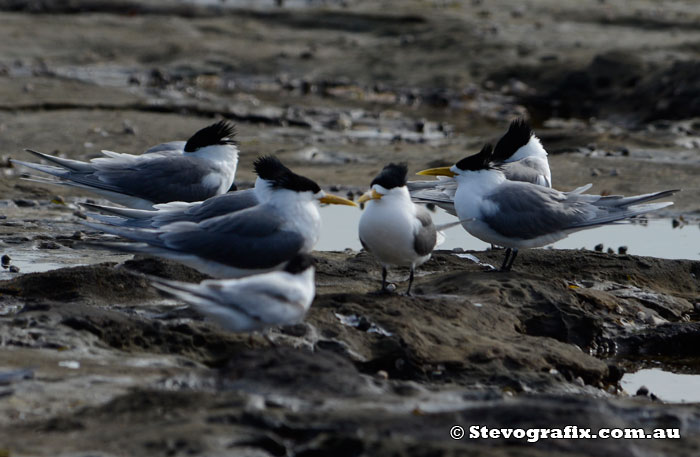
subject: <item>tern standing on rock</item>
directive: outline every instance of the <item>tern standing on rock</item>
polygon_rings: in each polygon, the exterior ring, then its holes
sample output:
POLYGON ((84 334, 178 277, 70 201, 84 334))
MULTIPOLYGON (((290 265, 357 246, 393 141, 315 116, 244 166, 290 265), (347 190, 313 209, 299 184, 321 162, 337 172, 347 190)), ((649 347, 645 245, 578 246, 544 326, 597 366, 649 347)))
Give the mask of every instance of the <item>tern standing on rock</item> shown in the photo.
POLYGON ((198 131, 187 140, 165 143, 152 147, 139 156, 108 151, 101 151, 105 156, 86 162, 57 157, 27 149, 31 153, 54 164, 49 165, 13 160, 11 161, 54 176, 60 179, 31 178, 35 181, 81 188, 94 192, 113 202, 132 208, 151 209, 156 204, 178 201, 189 202, 200 201, 226 192, 232 187, 238 162, 238 149, 234 140, 234 127, 226 121, 220 121, 198 131))
MULTIPOLYGON (((120 251, 160 256, 181 262, 211 276, 222 278, 234 278, 283 269, 288 262, 299 253, 309 253, 319 239, 321 220, 318 207, 319 203, 358 206, 353 202, 341 197, 325 193, 314 181, 296 174, 285 167, 283 172, 271 179, 271 187, 269 197, 266 202, 250 208, 197 222, 177 222, 155 229, 117 227, 104 224, 83 223, 90 227, 133 240, 138 243, 100 243, 101 246, 120 251)), ((280 163, 277 159, 268 157, 256 160, 256 171, 262 175, 262 169, 273 163, 280 163)))
MULTIPOLYGON (((508 180, 528 182, 546 187, 551 187, 551 174, 546 151, 528 123, 524 119, 520 118, 511 122, 508 131, 499 139, 493 152, 492 165, 500 169, 508 180)), ((437 181, 416 181, 407 183, 411 196, 415 201, 435 204, 453 215, 457 215, 454 205, 454 200, 457 189, 457 180, 444 176, 439 176, 437 181)))
POLYGON ((171 281, 153 277, 149 277, 153 286, 189 304, 225 329, 234 332, 259 331, 271 326, 293 324, 302 321, 312 303, 315 293, 314 274, 315 270, 313 258, 306 254, 299 254, 290 260, 283 271, 272 272, 239 279, 215 280, 205 280, 199 284, 171 281))
POLYGON ((454 201, 455 210, 464 228, 472 235, 484 241, 507 248, 501 271, 510 270, 520 248, 531 248, 544 246, 564 238, 573 232, 615 222, 669 206, 673 202, 663 202, 647 204, 642 203, 671 195, 679 190, 665 191, 629 197, 588 195, 581 193, 591 186, 585 186, 570 192, 563 192, 526 182, 509 181, 500 166, 492 166, 493 152, 491 145, 487 145, 477 154, 463 159, 452 166, 425 170, 418 173, 424 175, 448 176, 455 178, 458 186, 454 201))
POLYGON ((361 196, 357 202, 367 202, 367 206, 362 215, 359 224, 359 238, 364 248, 378 258, 382 266, 382 291, 386 291, 387 265, 410 266, 410 275, 408 288, 406 294, 410 294, 415 268, 429 260, 433 250, 438 243, 438 233, 427 210, 413 203, 406 187, 407 165, 393 163, 386 166, 372 181, 370 190, 361 196))

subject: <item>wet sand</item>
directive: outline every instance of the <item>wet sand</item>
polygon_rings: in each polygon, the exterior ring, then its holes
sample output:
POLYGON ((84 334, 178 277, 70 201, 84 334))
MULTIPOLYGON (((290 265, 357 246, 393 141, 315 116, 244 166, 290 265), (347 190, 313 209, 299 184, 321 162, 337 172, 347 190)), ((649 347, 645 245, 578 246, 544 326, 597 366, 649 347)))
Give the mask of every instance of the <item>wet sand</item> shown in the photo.
MULTIPOLYGON (((10 254, 20 273, 0 272, 0 455, 203 455, 533 455, 697 455, 700 412, 696 405, 665 403, 663 396, 623 391, 623 372, 659 367, 684 374, 700 374, 698 314, 700 262, 573 250, 523 251, 512 273, 492 273, 486 264, 499 265, 502 251, 470 251, 482 264, 439 250, 418 273, 414 298, 377 295, 380 267, 364 251, 318 252, 318 293, 305 324, 273 330, 274 348, 258 335, 230 335, 174 300, 165 299, 129 270, 195 282, 204 276, 174 263, 106 253, 84 245, 102 236, 80 225, 84 215, 76 203, 95 196, 25 181, 7 158, 27 159, 23 147, 80 159, 96 157, 101 149, 136 153, 165 140, 182 139, 221 116, 236 121, 241 152, 237 182, 250 185, 252 159, 268 152, 337 193, 358 195, 385 162, 405 160, 412 171, 451 163, 499 136, 515 115, 529 115, 550 157, 554 186, 566 190, 591 182, 595 192, 628 194, 683 187, 663 215, 696 230, 700 213, 700 108, 697 104, 700 7, 693 4, 667 1, 541 2, 527 6, 504 1, 442 2, 286 2, 286 7, 238 2, 93 2, 81 0, 60 7, 20 1, 0 2, 0 252, 10 254), (477 425, 493 427, 608 427, 681 428, 681 440, 576 440, 450 439, 450 427, 477 425)), ((390 273, 399 290, 406 288, 407 271, 390 273)))

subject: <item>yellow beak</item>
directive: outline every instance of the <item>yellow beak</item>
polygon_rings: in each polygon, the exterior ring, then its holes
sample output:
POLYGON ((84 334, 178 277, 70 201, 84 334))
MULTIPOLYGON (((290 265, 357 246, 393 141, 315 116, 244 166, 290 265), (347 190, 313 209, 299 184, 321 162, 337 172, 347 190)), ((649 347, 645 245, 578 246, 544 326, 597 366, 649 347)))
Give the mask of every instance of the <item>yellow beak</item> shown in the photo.
POLYGON ((420 171, 416 175, 437 176, 447 176, 452 177, 456 176, 456 173, 452 172, 450 167, 440 167, 436 168, 433 168, 420 171))
POLYGON ((362 196, 358 198, 358 203, 363 203, 369 200, 376 199, 380 199, 382 198, 382 194, 378 193, 376 190, 372 189, 363 194, 362 196))
POLYGON ((332 204, 345 205, 357 207, 358 205, 354 202, 344 198, 331 194, 326 194, 321 198, 319 200, 320 202, 326 204, 332 204))

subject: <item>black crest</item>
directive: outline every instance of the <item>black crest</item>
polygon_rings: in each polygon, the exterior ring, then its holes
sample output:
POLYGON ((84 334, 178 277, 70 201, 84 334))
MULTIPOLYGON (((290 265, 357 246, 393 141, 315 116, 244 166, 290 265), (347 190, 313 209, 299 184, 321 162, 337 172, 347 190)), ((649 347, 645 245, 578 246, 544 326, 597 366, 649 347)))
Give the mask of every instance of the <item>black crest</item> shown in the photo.
POLYGON ((465 158, 456 163, 456 167, 465 171, 472 171, 485 170, 490 168, 490 163, 493 157, 493 148, 491 144, 486 144, 479 153, 473 155, 465 158))
POLYGON ((198 131, 189 138, 184 149, 185 152, 193 152, 203 147, 215 145, 236 144, 234 139, 235 133, 235 127, 227 121, 223 120, 206 127, 198 131))
POLYGON ((254 162, 254 168, 255 172, 260 178, 271 181, 276 177, 284 173, 291 172, 277 157, 269 155, 258 157, 254 162))
POLYGON ((391 189, 397 187, 401 187, 406 185, 408 168, 406 163, 394 164, 396 163, 390 163, 384 167, 371 183, 371 186, 378 184, 387 189, 391 189))
POLYGON ((315 194, 321 190, 317 183, 310 179, 296 174, 285 166, 275 156, 264 156, 257 159, 254 164, 256 174, 262 178, 270 182, 274 188, 282 188, 292 190, 298 192, 310 191, 315 194))
POLYGON ((298 254, 290 260, 287 264, 283 271, 293 274, 298 274, 303 272, 310 267, 315 265, 315 259, 311 256, 307 254, 298 254))
POLYGON ((522 118, 519 118, 512 121, 505 135, 499 139, 494 149, 493 160, 497 162, 503 162, 507 160, 520 148, 528 143, 533 133, 529 123, 522 118))

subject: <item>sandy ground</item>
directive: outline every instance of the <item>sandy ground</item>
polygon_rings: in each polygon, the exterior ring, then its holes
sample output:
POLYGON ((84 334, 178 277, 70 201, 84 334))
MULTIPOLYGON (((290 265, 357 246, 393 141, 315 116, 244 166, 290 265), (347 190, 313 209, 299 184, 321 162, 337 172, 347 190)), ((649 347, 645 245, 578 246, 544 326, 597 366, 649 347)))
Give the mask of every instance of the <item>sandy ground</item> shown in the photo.
POLYGON ((381 272, 366 252, 319 253, 318 294, 305 324, 273 331, 274 348, 258 335, 229 335, 175 301, 164 299, 128 269, 195 282, 203 276, 175 264, 108 254, 81 245, 100 236, 83 228, 77 202, 91 196, 65 188, 43 186, 19 179, 23 170, 10 166, 9 157, 27 159, 23 147, 83 159, 96 157, 101 149, 137 153, 158 142, 183 138, 220 117, 236 121, 241 152, 237 182, 251 183, 253 158, 269 152, 327 188, 360 191, 387 161, 407 160, 411 171, 452 163, 499 136, 514 116, 528 115, 549 153, 554 185, 564 190, 593 182, 593 191, 627 194, 682 187, 666 215, 696 224, 700 209, 700 65, 700 7, 693 2, 637 0, 505 2, 396 1, 294 2, 212 2, 199 7, 182 2, 72 1, 65 5, 0 0, 0 254, 11 250, 57 270, 25 274, 2 273, 0 299, 0 455, 171 455, 406 455, 620 455, 625 456, 698 455, 700 411, 695 405, 668 404, 620 390, 622 372, 660 363, 669 370, 698 374, 698 315, 700 263, 590 252, 537 250, 523 253, 511 274, 491 273, 485 264, 498 264, 502 252, 474 252, 481 264, 441 251, 419 271, 415 298, 373 295, 381 272), (496 427, 612 427, 681 428, 681 440, 543 440, 535 444, 516 439, 449 439, 449 427, 479 424, 496 427))

